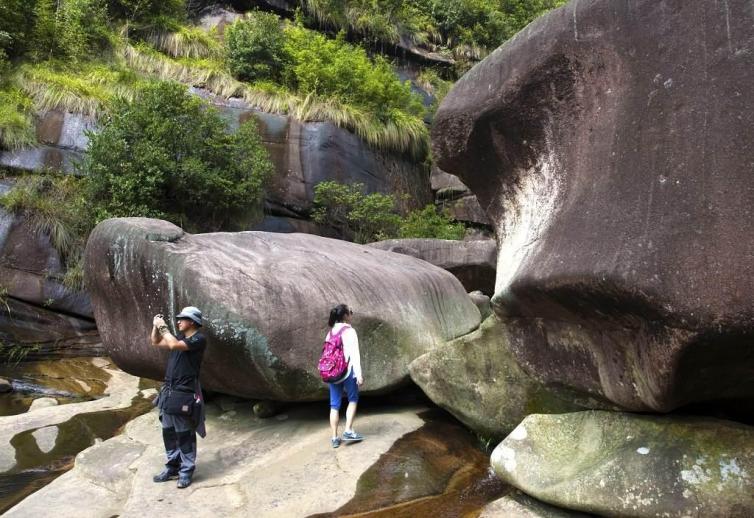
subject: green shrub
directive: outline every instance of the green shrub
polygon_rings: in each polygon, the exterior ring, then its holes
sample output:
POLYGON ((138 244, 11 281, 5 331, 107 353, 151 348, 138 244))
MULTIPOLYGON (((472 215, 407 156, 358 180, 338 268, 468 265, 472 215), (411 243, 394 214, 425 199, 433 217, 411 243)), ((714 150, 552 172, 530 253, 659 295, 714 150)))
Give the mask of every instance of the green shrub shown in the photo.
POLYGON ((395 200, 392 196, 378 193, 364 194, 364 184, 343 184, 332 181, 325 181, 315 185, 314 208, 312 216, 315 222, 336 228, 344 235, 352 237, 357 243, 365 243, 388 238, 394 236, 400 223, 400 217, 395 212, 395 200))
POLYGON ((108 0, 108 11, 114 18, 125 21, 129 26, 133 26, 137 29, 167 29, 174 28, 176 23, 185 21, 187 10, 185 0, 108 0))
POLYGON ((439 212, 435 206, 430 204, 422 209, 411 212, 401 223, 398 234, 400 238, 431 238, 451 240, 458 240, 463 239, 465 232, 465 228, 463 224, 459 223, 454 223, 450 217, 445 213, 439 212))
POLYGON ((389 63, 383 58, 378 56, 371 60, 363 49, 346 43, 342 38, 330 39, 320 34, 297 25, 286 27, 286 49, 292 62, 288 77, 289 84, 296 87, 299 91, 325 97, 331 97, 348 104, 363 108, 383 119, 387 119, 391 110, 398 110, 408 115, 415 116, 423 115, 423 106, 418 97, 411 93, 409 82, 400 82, 389 63))
POLYGON ((259 215, 264 183, 271 176, 273 168, 253 123, 245 123, 235 134, 228 131, 223 120, 216 111, 188 92, 184 86, 176 83, 163 82, 147 86, 136 102, 116 101, 112 113, 99 132, 90 134, 90 143, 81 167, 90 184, 90 199, 96 207, 96 218, 139 216, 164 218, 190 230, 209 231, 240 228, 255 213, 259 215))
POLYGON ((403 218, 396 212, 396 201, 394 196, 380 193, 364 194, 364 184, 343 184, 332 181, 324 181, 315 186, 314 206, 312 217, 315 222, 333 227, 360 244, 398 237, 405 238, 431 238, 455 240, 462 239, 466 228, 460 223, 453 223, 447 214, 441 213, 432 205, 428 205, 422 209, 413 211, 403 218))
POLYGON ((0 3, 0 49, 9 58, 14 58, 24 53, 31 39, 34 25, 34 12, 35 2, 26 0, 2 0, 0 3))
POLYGON ((287 63, 287 56, 284 44, 285 40, 279 17, 271 13, 253 12, 246 17, 237 21, 225 29, 225 39, 227 50, 227 59, 231 73, 240 79, 246 81, 268 80, 279 81, 287 63))

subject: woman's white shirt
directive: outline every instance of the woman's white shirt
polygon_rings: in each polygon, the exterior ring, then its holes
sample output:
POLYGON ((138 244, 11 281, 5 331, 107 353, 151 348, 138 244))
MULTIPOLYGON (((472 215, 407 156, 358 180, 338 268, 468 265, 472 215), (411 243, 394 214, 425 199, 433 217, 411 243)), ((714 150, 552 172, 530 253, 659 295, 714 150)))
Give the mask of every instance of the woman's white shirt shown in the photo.
POLYGON ((362 373, 360 361, 360 355, 358 337, 354 328, 345 323, 335 323, 330 332, 333 335, 338 333, 344 325, 350 327, 342 332, 341 337, 343 344, 345 358, 348 363, 349 367, 348 373, 352 372, 357 379, 362 377, 362 373))

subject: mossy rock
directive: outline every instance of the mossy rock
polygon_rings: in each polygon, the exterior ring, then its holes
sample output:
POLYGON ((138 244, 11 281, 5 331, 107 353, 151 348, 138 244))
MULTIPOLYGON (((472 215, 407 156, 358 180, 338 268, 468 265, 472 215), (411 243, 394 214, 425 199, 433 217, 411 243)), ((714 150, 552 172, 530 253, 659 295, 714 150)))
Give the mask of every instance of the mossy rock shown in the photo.
POLYGON ((487 437, 502 438, 519 424, 523 418, 532 413, 560 413, 577 411, 597 402, 577 401, 567 392, 556 389, 549 389, 531 377, 519 367, 509 348, 506 330, 501 320, 493 315, 485 320, 478 330, 450 342, 447 346, 435 349, 414 360, 409 368, 413 381, 437 404, 450 412, 461 421, 477 432, 487 437))
POLYGON ((754 515, 754 427, 728 421, 706 418, 667 416, 645 416, 618 412, 587 411, 560 415, 530 415, 494 450, 491 458, 492 466, 500 478, 534 497, 557 506, 608 516, 667 517, 703 516, 716 517, 749 517, 754 515))

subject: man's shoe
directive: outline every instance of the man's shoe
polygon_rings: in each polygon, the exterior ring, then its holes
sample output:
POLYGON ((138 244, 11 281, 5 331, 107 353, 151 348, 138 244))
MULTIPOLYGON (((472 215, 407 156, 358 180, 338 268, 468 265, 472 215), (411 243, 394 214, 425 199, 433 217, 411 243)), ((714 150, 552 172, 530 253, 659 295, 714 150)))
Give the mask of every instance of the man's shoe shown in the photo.
POLYGON ((187 487, 191 485, 191 478, 187 477, 180 477, 177 483, 177 487, 182 489, 187 487))
POLYGON ((349 432, 345 431, 342 436, 344 441, 349 442, 355 442, 360 441, 364 439, 363 435, 360 434, 354 431, 349 432))
POLYGON ((172 479, 178 479, 178 472, 174 472, 168 469, 164 469, 160 474, 154 476, 152 480, 156 483, 159 483, 168 481, 172 479))
POLYGON ((333 448, 337 448, 340 446, 341 440, 340 438, 336 437, 332 438, 331 439, 331 444, 333 448))

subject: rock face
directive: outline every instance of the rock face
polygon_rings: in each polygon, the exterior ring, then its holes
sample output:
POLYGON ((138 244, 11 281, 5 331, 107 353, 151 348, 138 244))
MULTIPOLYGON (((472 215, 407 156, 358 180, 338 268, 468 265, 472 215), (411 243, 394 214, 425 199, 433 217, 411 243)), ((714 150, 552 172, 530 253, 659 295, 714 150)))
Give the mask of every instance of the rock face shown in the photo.
POLYGON ((459 338, 443 347, 432 350, 413 361, 410 366, 411 378, 434 402, 451 413, 470 428, 487 437, 500 438, 505 436, 519 424, 523 418, 532 413, 555 413, 570 412, 584 408, 590 402, 582 401, 581 407, 565 393, 548 389, 521 370, 509 349, 503 326, 495 316, 491 316, 473 333, 459 338))
POLYGON ((492 452, 492 464, 498 476, 536 498, 557 505, 607 516, 677 516, 746 517, 754 515, 754 428, 731 422, 707 418, 653 417, 613 412, 588 411, 562 415, 530 415, 492 452))
POLYGON ((434 239, 393 239, 371 243, 367 245, 379 249, 412 256, 423 260, 449 271, 459 279, 468 292, 478 290, 489 295, 493 293, 495 279, 497 250, 496 243, 492 240, 461 241, 434 239))
POLYGON ((253 232, 189 235, 170 223, 142 218, 110 219, 97 226, 88 240, 85 258, 86 278, 103 342, 113 360, 125 371, 157 379, 163 378, 167 355, 148 343, 152 315, 159 313, 170 315, 188 304, 199 306, 204 312, 209 345, 203 360, 202 379, 205 388, 246 397, 286 401, 323 399, 325 387, 315 371, 330 309, 340 301, 351 305, 355 312, 353 324, 359 334, 366 392, 384 392, 408 381, 408 364, 418 356, 451 339, 467 333, 479 325, 480 314, 458 281, 451 274, 420 260, 350 243, 304 234, 276 234, 253 232))
POLYGON ((479 226, 488 227, 492 224, 480 205, 478 199, 460 179, 433 166, 430 177, 430 185, 435 194, 437 204, 447 211, 454 220, 479 226))
POLYGON ((0 341, 7 344, 27 346, 32 350, 26 359, 75 355, 102 355, 102 350, 94 321, 89 298, 84 292, 73 291, 61 284, 65 269, 58 253, 52 246, 48 237, 37 230, 24 216, 11 214, 0 208, 0 286, 4 291, 0 308, 0 341))
POLYGON ((37 138, 41 146, 13 151, 0 151, 0 165, 15 169, 34 171, 44 170, 48 168, 68 173, 74 173, 74 162, 82 158, 82 152, 87 148, 88 140, 83 131, 95 129, 95 123, 92 118, 81 114, 70 113, 53 110, 39 115, 36 128, 37 138))
POLYGON ((315 184, 326 180, 344 183, 363 183, 368 193, 376 192, 408 194, 408 198, 399 200, 402 209, 420 208, 433 200, 426 167, 409 157, 386 152, 376 152, 352 133, 326 122, 314 122, 302 123, 286 116, 271 114, 254 109, 241 99, 223 100, 201 89, 191 88, 192 92, 203 97, 217 108, 233 130, 249 119, 256 121, 263 142, 275 166, 276 173, 271 186, 267 193, 268 210, 275 216, 305 218, 312 207, 315 184))
POLYGON ((484 507, 478 518, 585 518, 593 515, 575 512, 551 506, 542 502, 538 501, 519 491, 515 491, 510 494, 491 503, 484 507))
POLYGON ((433 126, 433 155, 441 169, 459 175, 477 196, 495 226, 500 244, 494 310, 508 321, 512 348, 523 368, 546 382, 566 385, 634 410, 668 411, 690 402, 754 397, 754 241, 748 231, 754 223, 754 185, 751 170, 754 159, 754 90, 748 87, 754 79, 754 12, 742 2, 705 3, 645 0, 623 3, 590 0, 573 2, 538 19, 465 75, 443 102, 433 126))

